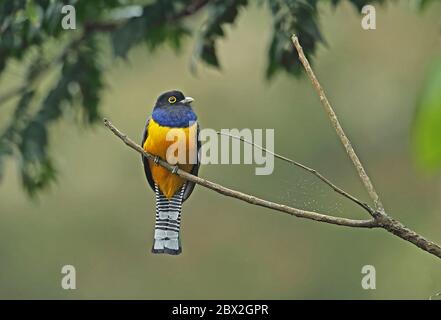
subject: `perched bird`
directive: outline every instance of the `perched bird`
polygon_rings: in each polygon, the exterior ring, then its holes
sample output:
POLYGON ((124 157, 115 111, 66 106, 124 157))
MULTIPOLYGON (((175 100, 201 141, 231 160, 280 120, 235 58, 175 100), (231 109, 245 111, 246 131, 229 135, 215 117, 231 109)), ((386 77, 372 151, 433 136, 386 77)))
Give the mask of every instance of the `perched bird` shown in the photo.
POLYGON ((182 203, 190 196, 196 184, 185 180, 177 175, 158 165, 159 158, 167 161, 167 150, 176 141, 170 138, 170 130, 179 130, 185 140, 185 161, 178 157, 177 165, 182 169, 197 176, 200 164, 198 154, 200 147, 198 136, 199 130, 197 122, 197 117, 190 105, 194 98, 184 96, 182 92, 174 90, 163 93, 159 96, 144 129, 142 144, 144 150, 156 156, 153 161, 143 156, 142 160, 147 181, 156 194, 156 220, 152 253, 163 253, 175 255, 180 254, 182 250, 179 232, 180 232, 181 214, 182 203))

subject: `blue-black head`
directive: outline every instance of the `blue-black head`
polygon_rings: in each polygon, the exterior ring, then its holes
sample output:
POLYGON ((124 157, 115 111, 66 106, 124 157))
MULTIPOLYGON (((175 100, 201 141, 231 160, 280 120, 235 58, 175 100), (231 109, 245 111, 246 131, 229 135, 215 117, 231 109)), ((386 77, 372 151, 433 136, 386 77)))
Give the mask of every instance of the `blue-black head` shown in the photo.
POLYGON ((153 109, 152 118, 158 123, 163 126, 174 127, 188 127, 189 125, 197 120, 197 116, 193 111, 191 105, 194 99, 190 97, 186 97, 181 91, 173 90, 161 94, 158 98, 153 109))

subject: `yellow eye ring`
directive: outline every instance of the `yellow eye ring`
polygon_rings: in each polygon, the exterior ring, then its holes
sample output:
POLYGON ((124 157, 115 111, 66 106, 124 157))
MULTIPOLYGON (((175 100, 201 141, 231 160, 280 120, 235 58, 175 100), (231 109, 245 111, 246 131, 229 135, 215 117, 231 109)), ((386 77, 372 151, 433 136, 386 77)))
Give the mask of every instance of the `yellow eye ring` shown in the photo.
POLYGON ((177 100, 175 96, 172 96, 168 98, 168 102, 172 104, 176 102, 177 100))

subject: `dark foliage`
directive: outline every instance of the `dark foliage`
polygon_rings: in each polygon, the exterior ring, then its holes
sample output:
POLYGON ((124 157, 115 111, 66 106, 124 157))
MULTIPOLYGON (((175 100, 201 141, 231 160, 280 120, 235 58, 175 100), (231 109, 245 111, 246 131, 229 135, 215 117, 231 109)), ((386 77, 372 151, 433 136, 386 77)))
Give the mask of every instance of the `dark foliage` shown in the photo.
MULTIPOLYGON (((20 97, 7 125, 0 134, 0 180, 5 157, 14 157, 19 164, 21 177, 25 190, 32 195, 49 184, 56 176, 54 165, 48 152, 50 124, 61 119, 64 112, 69 109, 79 113, 85 124, 92 124, 100 118, 100 94, 103 87, 102 70, 99 64, 99 57, 102 52, 100 44, 103 39, 110 39, 115 57, 126 57, 131 48, 143 42, 151 52, 163 44, 169 44, 178 51, 184 37, 194 32, 186 23, 195 15, 203 11, 206 15, 202 28, 194 28, 198 33, 194 58, 214 67, 220 68, 216 47, 217 40, 225 36, 225 26, 235 23, 241 13, 252 2, 248 0, 159 0, 155 1, 97 0, 66 0, 62 1, 40 0, 11 0, 0 2, 0 76, 11 60, 20 61, 26 64, 28 69, 23 84, 16 92, 20 97), (60 9, 67 4, 74 5, 76 13, 76 30, 63 30, 61 23, 63 16, 60 9), (35 85, 50 70, 58 71, 58 77, 48 90, 35 90, 35 85), (50 57, 55 45, 60 51, 56 56, 50 57)), ((269 80, 280 70, 296 76, 301 69, 289 37, 294 33, 298 35, 308 56, 313 55, 318 43, 324 41, 320 31, 317 8, 319 0, 263 0, 258 2, 271 10, 273 35, 269 45, 266 75, 269 80)), ((373 1, 363 0, 348 0, 358 9, 373 1)), ((332 0, 333 5, 338 5, 341 0, 332 0)))

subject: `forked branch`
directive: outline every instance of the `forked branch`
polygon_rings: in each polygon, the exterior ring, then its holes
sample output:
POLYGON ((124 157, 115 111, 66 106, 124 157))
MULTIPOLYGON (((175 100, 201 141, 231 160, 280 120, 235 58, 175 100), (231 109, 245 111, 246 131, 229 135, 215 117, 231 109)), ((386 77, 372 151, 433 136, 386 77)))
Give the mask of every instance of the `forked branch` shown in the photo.
MULTIPOLYGON (((215 191, 226 196, 232 197, 249 203, 289 214, 297 217, 344 226, 369 228, 378 227, 377 223, 373 219, 367 220, 356 220, 332 216, 311 211, 304 210, 273 202, 262 199, 255 196, 231 189, 189 173, 178 168, 159 158, 159 164, 168 170, 187 180, 215 191)), ((104 124, 118 137, 128 146, 151 160, 154 160, 155 156, 147 152, 139 145, 134 142, 123 133, 116 128, 109 120, 104 119, 104 124)))
MULTIPOLYGON (((225 187, 221 185, 191 174, 176 167, 168 163, 161 158, 157 164, 187 180, 217 192, 223 195, 234 198, 255 205, 264 207, 301 218, 343 226, 359 228, 382 228, 416 245, 422 249, 435 255, 441 258, 441 247, 419 235, 413 231, 407 228, 399 222, 387 216, 386 217, 381 216, 367 220, 357 220, 333 216, 312 211, 308 211, 277 203, 262 199, 255 196, 225 187)), ((128 146, 149 159, 154 160, 155 156, 147 152, 139 145, 134 142, 123 133, 116 128, 109 120, 104 119, 104 125, 108 128, 128 146)))
POLYGON ((240 136, 238 136, 219 131, 218 130, 217 134, 227 136, 251 145, 265 152, 273 155, 274 157, 298 167, 310 173, 315 176, 332 189, 336 192, 357 204, 373 216, 377 212, 366 203, 358 199, 354 196, 337 186, 327 178, 315 169, 309 167, 301 163, 271 151, 259 145, 240 136))
POLYGON ((299 59, 304 67, 306 72, 312 83, 329 118, 331 123, 335 130, 359 175, 369 195, 373 201, 376 209, 380 211, 380 213, 384 211, 383 206, 377 193, 371 181, 353 148, 340 123, 330 103, 326 96, 324 91, 314 73, 305 55, 296 35, 292 35, 292 41, 299 55, 299 59))
POLYGON ((297 35, 292 35, 292 41, 298 53, 301 62, 316 91, 333 127, 341 141, 369 195, 374 203, 376 211, 373 215, 375 221, 379 223, 382 228, 395 235, 440 258, 441 258, 441 247, 437 244, 427 239, 406 227, 400 222, 394 219, 386 213, 379 197, 371 181, 343 129, 332 106, 327 98, 323 89, 311 67, 308 60, 305 55, 298 39, 297 35))
MULTIPOLYGON (((413 244, 423 250, 430 253, 436 257, 441 258, 441 247, 437 244, 429 240, 410 229, 406 227, 400 222, 388 215, 385 211, 378 195, 372 183, 354 150, 348 138, 344 132, 333 109, 328 100, 307 59, 304 54, 297 37, 293 35, 292 40, 299 54, 299 58, 303 65, 311 81, 319 96, 321 102, 330 119, 333 126, 343 145, 358 173, 368 193, 375 205, 375 210, 336 186, 326 178, 315 170, 295 161, 274 153, 272 154, 277 158, 287 161, 308 171, 315 175, 337 192, 350 199, 368 211, 373 217, 368 220, 356 220, 329 215, 312 211, 308 211, 277 203, 265 200, 252 195, 228 188, 197 176, 195 176, 172 165, 161 159, 157 164, 187 180, 215 191, 223 195, 241 200, 251 204, 264 207, 298 217, 326 223, 350 227, 361 228, 381 228, 413 244)), ((134 142, 114 126, 106 118, 103 123, 119 138, 128 146, 149 159, 154 160, 155 156, 147 152, 139 145, 134 142)))

